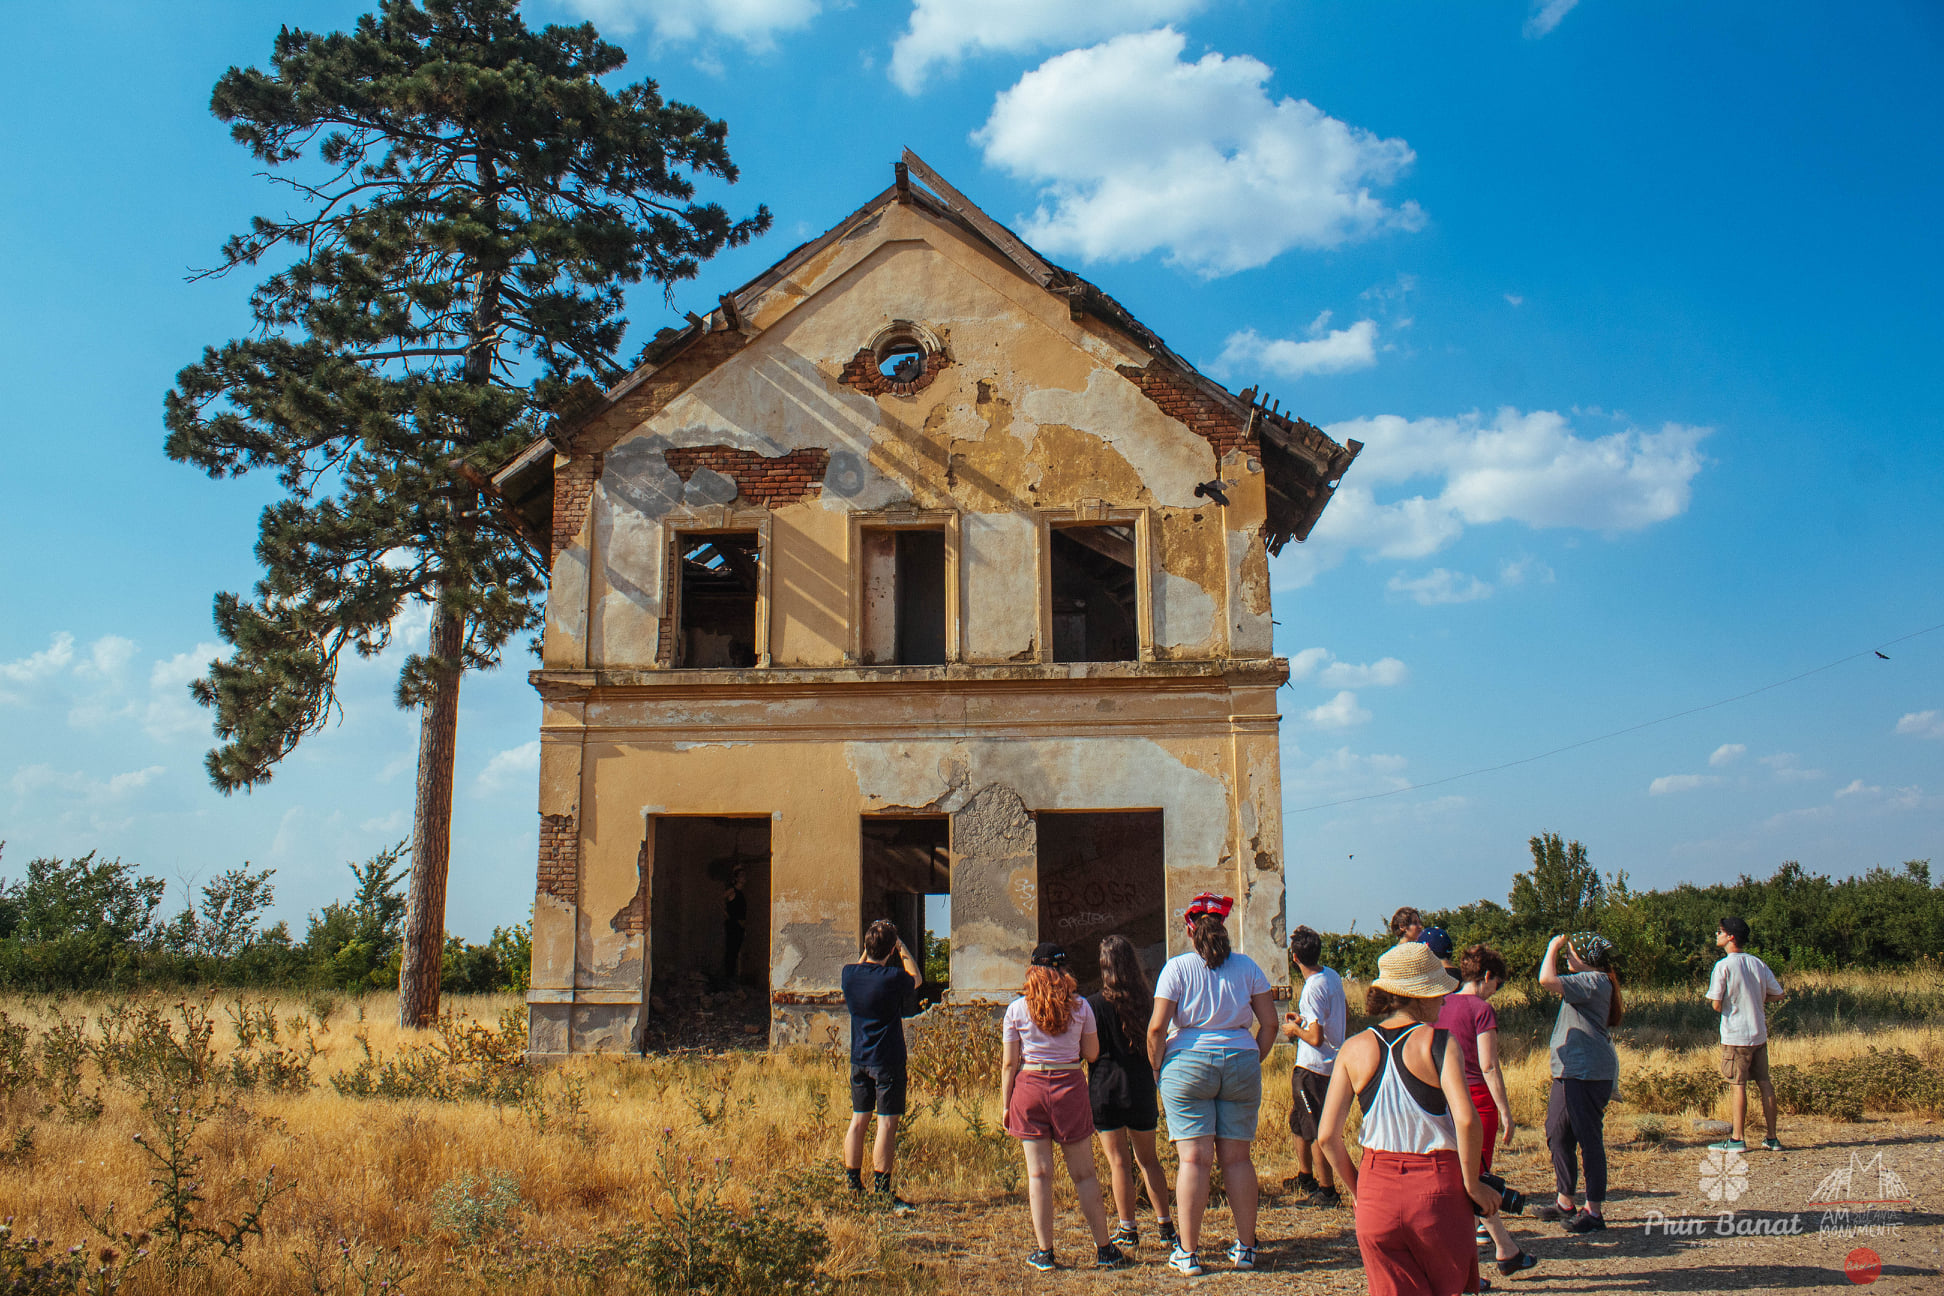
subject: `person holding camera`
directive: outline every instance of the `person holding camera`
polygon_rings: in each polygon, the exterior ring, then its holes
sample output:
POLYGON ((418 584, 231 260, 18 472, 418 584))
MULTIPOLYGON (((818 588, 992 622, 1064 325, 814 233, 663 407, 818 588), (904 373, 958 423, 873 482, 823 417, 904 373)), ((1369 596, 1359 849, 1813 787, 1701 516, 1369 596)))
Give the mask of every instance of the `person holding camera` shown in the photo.
POLYGON ((1459 987, 1434 952, 1421 943, 1405 941, 1379 958, 1379 975, 1366 992, 1365 1011, 1382 1022, 1347 1041, 1338 1054, 1323 1112, 1323 1151, 1356 1210, 1357 1237, 1371 1296, 1444 1296, 1481 1290, 1477 1253, 1471 1238, 1473 1215, 1491 1219, 1500 1210, 1501 1193, 1480 1180, 1482 1127, 1467 1085, 1461 1051, 1449 1047, 1450 1035, 1434 1027, 1446 996, 1459 987), (1351 1162, 1342 1136, 1353 1096, 1363 1109, 1361 1168, 1351 1162))
POLYGON ((852 1116, 844 1140, 844 1163, 849 1190, 862 1196, 861 1176, 867 1132, 874 1112, 877 1125, 873 1156, 873 1192, 896 1214, 911 1214, 915 1208, 891 1191, 897 1126, 907 1107, 907 1053, 903 1025, 903 1002, 920 980, 919 967, 891 921, 879 918, 867 929, 858 961, 842 968, 841 987, 851 1026, 852 1116))
POLYGON ((1604 1230, 1603 1204, 1607 1185, 1607 1159, 1603 1128, 1604 1112, 1613 1095, 1618 1075, 1618 1057, 1609 1034, 1625 1013, 1612 943, 1595 932, 1553 936, 1539 967, 1539 987, 1562 997, 1550 1044, 1551 1082, 1545 1129, 1555 1171, 1557 1206, 1534 1211, 1536 1218, 1561 1220, 1568 1232, 1585 1233, 1604 1230), (1577 1210, 1574 1199, 1582 1157, 1585 1164, 1586 1208, 1577 1210), (1557 965, 1562 949, 1570 970, 1562 976, 1557 965))
MULTIPOLYGON (((1465 949, 1457 966, 1461 989, 1444 1000, 1437 1025, 1448 1032, 1461 1051, 1468 1088, 1481 1120, 1481 1177, 1491 1171, 1494 1151, 1502 1127, 1504 1146, 1510 1147, 1514 1126, 1498 1053, 1498 1021, 1489 1000, 1503 985, 1509 973, 1503 958, 1494 948, 1480 944, 1465 949)), ((1502 1275, 1509 1277, 1538 1264, 1537 1258, 1525 1252, 1512 1237, 1501 1216, 1479 1219, 1480 1233, 1494 1243, 1496 1263, 1502 1275)), ((1444 935, 1436 928, 1426 931, 1426 946, 1438 950, 1433 934, 1444 935)))

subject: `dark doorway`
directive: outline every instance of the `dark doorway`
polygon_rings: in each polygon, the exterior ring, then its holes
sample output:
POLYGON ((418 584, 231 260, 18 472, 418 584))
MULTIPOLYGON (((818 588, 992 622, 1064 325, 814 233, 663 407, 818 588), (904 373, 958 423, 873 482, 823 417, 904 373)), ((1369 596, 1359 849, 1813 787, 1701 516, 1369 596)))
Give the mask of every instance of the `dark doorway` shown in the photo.
POLYGON ((943 816, 864 817, 861 824, 860 944, 863 930, 878 919, 891 919, 925 974, 917 996, 935 1003, 949 986, 949 819, 943 816))
POLYGON ((1136 540, 1131 525, 1057 525, 1050 532, 1053 657, 1058 662, 1137 660, 1138 656, 1136 540))
POLYGON ((868 529, 863 532, 863 592, 861 655, 864 664, 933 665, 945 663, 945 550, 943 529, 868 529))
POLYGON ((1152 983, 1166 959, 1166 905, 1161 810, 1111 812, 1037 812, 1039 939, 1061 943, 1068 952, 1069 968, 1086 994, 1100 989, 1099 947, 1102 937, 1120 933, 1132 942, 1152 983))
POLYGON ((760 543, 756 532, 682 534, 678 548, 680 557, 679 624, 674 665, 688 668, 747 668, 756 665, 756 608, 759 583, 760 543))
POLYGON ((710 987, 744 987, 760 993, 767 988, 770 950, 770 855, 771 821, 768 817, 657 816, 652 819, 653 847, 649 868, 651 994, 665 1002, 690 999, 710 987), (739 871, 741 904, 728 893, 739 871), (735 917, 738 911, 742 917, 739 934, 735 917))

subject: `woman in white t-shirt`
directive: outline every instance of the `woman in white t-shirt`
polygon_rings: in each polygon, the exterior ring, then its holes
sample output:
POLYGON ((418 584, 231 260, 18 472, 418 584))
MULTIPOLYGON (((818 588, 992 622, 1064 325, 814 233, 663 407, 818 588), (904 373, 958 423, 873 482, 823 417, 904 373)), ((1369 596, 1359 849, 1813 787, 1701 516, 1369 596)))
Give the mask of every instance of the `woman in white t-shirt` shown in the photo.
POLYGON ((1231 949, 1225 922, 1234 900, 1204 892, 1191 901, 1184 914, 1194 950, 1170 959, 1157 981, 1147 1044, 1170 1134, 1178 1153, 1177 1210, 1181 1238, 1170 1255, 1169 1266, 1187 1276, 1202 1273, 1197 1253, 1202 1218, 1209 1196, 1212 1161, 1219 1157, 1237 1234, 1226 1256, 1237 1269, 1253 1269, 1256 1259, 1257 1179, 1251 1156, 1261 1099, 1261 1065, 1279 1036, 1268 978, 1252 959, 1231 949))

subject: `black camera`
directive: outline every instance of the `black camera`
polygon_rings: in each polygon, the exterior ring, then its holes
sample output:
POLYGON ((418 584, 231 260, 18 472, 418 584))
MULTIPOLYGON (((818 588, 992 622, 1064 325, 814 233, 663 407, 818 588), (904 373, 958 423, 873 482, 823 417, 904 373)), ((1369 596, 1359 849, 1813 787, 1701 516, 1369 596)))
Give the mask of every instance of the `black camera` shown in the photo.
MULTIPOLYGON (((1482 1184, 1499 1195, 1501 1213, 1511 1215, 1523 1214, 1528 1203, 1528 1197, 1518 1190, 1509 1186, 1502 1177, 1490 1172, 1482 1172, 1479 1177, 1482 1184)), ((1482 1212, 1475 1201, 1472 1204, 1473 1213, 1479 1216, 1482 1212)))

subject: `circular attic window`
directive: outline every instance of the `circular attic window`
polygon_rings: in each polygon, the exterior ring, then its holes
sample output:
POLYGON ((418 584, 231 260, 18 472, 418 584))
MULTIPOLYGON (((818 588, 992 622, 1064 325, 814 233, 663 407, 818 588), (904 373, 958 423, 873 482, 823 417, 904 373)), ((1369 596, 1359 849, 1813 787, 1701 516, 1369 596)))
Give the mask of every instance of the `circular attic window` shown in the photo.
POLYGON ((930 329, 914 321, 896 320, 875 335, 847 368, 845 381, 859 388, 879 394, 910 394, 928 385, 946 359, 941 339, 930 329))

